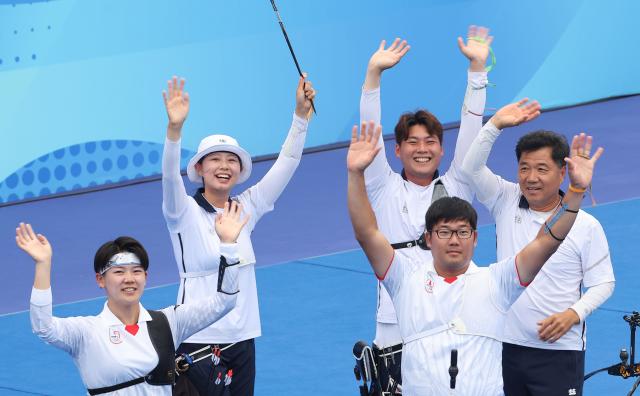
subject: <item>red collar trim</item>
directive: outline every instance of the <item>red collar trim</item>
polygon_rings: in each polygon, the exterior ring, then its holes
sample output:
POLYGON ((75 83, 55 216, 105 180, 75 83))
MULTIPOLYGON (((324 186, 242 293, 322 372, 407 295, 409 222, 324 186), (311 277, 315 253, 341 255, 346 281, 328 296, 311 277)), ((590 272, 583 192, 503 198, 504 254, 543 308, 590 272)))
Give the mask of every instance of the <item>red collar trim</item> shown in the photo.
POLYGON ((139 325, 138 324, 134 324, 132 325, 127 325, 125 326, 125 330, 134 336, 136 335, 139 329, 139 325))
POLYGON ((456 276, 452 276, 454 277, 450 277, 444 278, 444 281, 450 284, 451 284, 457 280, 459 278, 456 276))

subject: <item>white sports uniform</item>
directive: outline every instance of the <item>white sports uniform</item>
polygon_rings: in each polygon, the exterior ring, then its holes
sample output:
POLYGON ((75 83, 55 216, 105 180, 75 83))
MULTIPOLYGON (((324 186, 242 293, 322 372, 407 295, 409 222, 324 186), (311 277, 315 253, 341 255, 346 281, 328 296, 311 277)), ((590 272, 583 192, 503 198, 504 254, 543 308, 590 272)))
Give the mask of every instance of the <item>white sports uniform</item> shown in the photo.
MULTIPOLYGON (((30 311, 32 330, 42 340, 70 354, 79 370, 83 382, 88 389, 108 387, 142 377, 150 373, 158 363, 158 356, 149 337, 147 322, 152 320, 151 316, 141 304, 137 331, 135 335, 125 330, 125 326, 111 311, 106 302, 101 314, 94 316, 59 318, 52 315, 52 289, 41 290, 32 288, 30 311)), ((222 318, 231 311, 237 299, 236 295, 217 294, 215 284, 214 291, 207 299, 173 308, 173 306, 162 309, 169 322, 175 347, 197 331, 222 318)), ((171 385, 157 386, 145 382, 105 394, 134 396, 151 395, 172 395, 171 385)), ((230 290, 238 290, 238 276, 233 276, 238 267, 228 267, 225 274, 225 286, 230 290), (227 278, 233 282, 227 284, 227 278)), ((237 262, 237 244, 223 244, 220 249, 230 263, 237 262)))
MULTIPOLYGON (((378 227, 391 243, 403 242, 418 239, 425 231, 425 215, 432 201, 435 183, 440 180, 446 189, 447 195, 459 197, 469 202, 473 201, 473 191, 460 174, 459 169, 468 149, 476 134, 482 126, 482 115, 485 108, 487 76, 487 72, 468 72, 468 83, 461 114, 461 122, 453 160, 445 174, 440 176, 436 173, 433 182, 423 187, 410 182, 392 170, 387 161, 382 136, 379 143, 382 148, 372 163, 365 171, 365 178, 367 193, 376 217, 378 227)), ((375 342, 378 347, 388 347, 402 342, 398 328, 395 310, 386 290, 378 284, 378 302, 376 316, 377 325, 375 342)), ((363 90, 360 105, 360 117, 362 122, 374 121, 378 125, 381 121, 380 88, 370 90, 363 90)), ((432 259, 430 251, 415 247, 396 250, 396 254, 421 262, 430 262, 432 259)))
MULTIPOLYGON (((586 331, 584 319, 611 295, 615 280, 609 253, 608 243, 601 225, 592 215, 580 210, 573 226, 564 241, 546 263, 530 285, 508 313, 503 338, 505 342, 541 349, 568 350, 583 351, 586 346, 586 331), (574 308, 582 322, 575 325, 563 336, 553 343, 542 341, 538 335, 538 322, 555 313, 562 312, 569 308, 574 308), (582 296, 581 285, 590 289, 582 296)), ((531 210, 518 185, 503 179, 485 166, 493 144, 501 132, 489 121, 481 130, 464 162, 464 168, 474 186, 478 198, 490 211, 496 222, 497 246, 498 261, 516 253, 533 240, 550 213, 542 213, 531 210)))
MULTIPOLYGON (((180 171, 180 141, 174 142, 166 138, 163 156, 163 212, 169 230, 175 257, 181 279, 177 300, 181 304, 205 298, 215 293, 218 276, 220 242, 214 227, 215 211, 221 212, 220 208, 213 208, 200 193, 195 199, 187 195, 180 171)), ((239 293, 236 306, 228 315, 185 341, 189 343, 210 344, 234 343, 258 337, 261 333, 254 264, 255 259, 250 236, 258 220, 266 213, 273 210, 274 204, 288 183, 295 171, 301 158, 308 122, 294 114, 292 124, 280 154, 274 164, 265 176, 259 182, 236 197, 242 205, 244 214, 250 214, 250 219, 242 230, 238 239, 240 263, 245 265, 240 268, 239 293)))
POLYGON ((498 339, 506 312, 524 289, 519 279, 513 257, 485 267, 477 267, 472 261, 465 273, 453 279, 439 277, 431 262, 417 262, 397 253, 382 281, 388 291, 394 304, 403 341, 402 368, 403 396, 440 396, 450 394, 449 373, 451 349, 458 349, 458 373, 455 394, 467 396, 493 396, 502 395, 501 344, 498 339))

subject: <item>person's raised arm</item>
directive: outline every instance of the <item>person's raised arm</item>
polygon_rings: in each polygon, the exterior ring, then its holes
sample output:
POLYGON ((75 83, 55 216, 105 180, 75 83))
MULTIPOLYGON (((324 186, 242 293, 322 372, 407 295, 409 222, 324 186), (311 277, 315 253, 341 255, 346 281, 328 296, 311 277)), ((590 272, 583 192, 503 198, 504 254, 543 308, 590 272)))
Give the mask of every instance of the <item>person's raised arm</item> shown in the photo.
MULTIPOLYGON (((372 54, 367 67, 366 75, 362 90, 360 102, 360 121, 367 123, 372 121, 378 126, 381 122, 381 112, 380 85, 382 73, 398 64, 410 48, 406 41, 396 38, 390 46, 385 49, 386 41, 382 40, 377 50, 372 54)), ((371 165, 366 169, 365 174, 368 179, 381 174, 388 168, 384 146, 384 142, 381 135, 377 142, 381 149, 371 165)))
POLYGON ((404 55, 409 51, 410 47, 405 40, 401 40, 400 38, 396 38, 392 44, 386 49, 386 40, 382 40, 378 48, 371 57, 368 63, 365 81, 363 87, 364 90, 372 90, 380 87, 381 77, 384 71, 393 67, 398 64, 404 55))
POLYGON ((355 236, 358 242, 363 249, 376 275, 380 279, 384 277, 393 258, 394 253, 393 249, 385 237, 378 229, 376 219, 366 192, 364 178, 364 170, 369 166, 380 149, 376 143, 381 134, 381 126, 372 123, 367 124, 363 123, 360 136, 358 136, 357 126, 353 126, 351 142, 347 156, 348 182, 348 208, 355 236))
POLYGON ((289 182, 301 160, 307 132, 308 124, 308 120, 312 113, 312 101, 316 96, 316 92, 311 81, 306 80, 307 73, 304 73, 300 78, 297 85, 295 98, 296 100, 295 112, 290 129, 277 159, 274 164, 267 173, 256 186, 256 191, 258 191, 260 198, 268 207, 272 206, 282 193, 289 182))
POLYGON ((457 40, 460 52, 469 60, 469 67, 467 75, 467 85, 461 113, 461 121, 454 154, 453 164, 460 167, 465 156, 482 125, 484 111, 486 102, 487 73, 485 67, 493 37, 489 35, 489 28, 472 25, 468 29, 466 42, 459 36, 457 40))
POLYGON ((52 309, 51 270, 52 247, 44 235, 35 233, 30 224, 20 223, 16 230, 16 245, 31 257, 35 263, 35 271, 33 287, 30 302, 30 320, 33 332, 44 341, 73 355, 77 350, 82 338, 82 328, 77 318, 70 318, 60 319, 53 317, 52 309))
POLYGON ((35 274, 33 288, 41 290, 46 290, 50 288, 52 248, 45 236, 41 234, 36 234, 33 230, 30 224, 20 223, 16 230, 16 243, 18 247, 29 255, 35 261, 35 274))
POLYGON ((489 49, 493 41, 494 37, 489 35, 489 30, 487 27, 471 25, 468 29, 466 42, 460 37, 457 38, 458 45, 461 52, 470 62, 469 69, 470 72, 486 72, 486 63, 489 53, 489 49))
POLYGON ((180 171, 181 138, 183 125, 188 115, 190 102, 188 93, 184 91, 185 80, 174 77, 167 84, 167 90, 162 93, 168 117, 168 123, 166 137, 163 154, 162 171, 163 201, 163 212, 167 218, 176 221, 180 216, 186 207, 187 195, 180 171))
POLYGON ((495 141, 501 132, 502 129, 519 125, 534 119, 540 115, 540 104, 536 101, 529 102, 526 98, 518 102, 507 105, 498 110, 495 114, 480 131, 474 140, 463 161, 461 170, 466 182, 470 184, 475 192, 480 202, 485 203, 490 200, 493 199, 499 187, 499 183, 498 179, 486 165, 490 152, 495 141))
POLYGON ((538 233, 535 239, 522 249, 516 257, 516 265, 521 284, 527 284, 531 282, 547 260, 555 252, 569 232, 574 223, 581 205, 585 192, 591 182, 596 162, 603 152, 603 148, 599 147, 591 158, 590 154, 592 143, 592 138, 583 134, 574 136, 571 147, 570 158, 564 158, 567 164, 570 186, 559 206, 545 222, 538 233))
POLYGON ((173 78, 167 82, 167 91, 162 92, 164 102, 168 117, 167 138, 174 142, 181 140, 182 128, 187 117, 189 110, 189 97, 188 92, 184 91, 185 81, 184 79, 173 76, 173 78))

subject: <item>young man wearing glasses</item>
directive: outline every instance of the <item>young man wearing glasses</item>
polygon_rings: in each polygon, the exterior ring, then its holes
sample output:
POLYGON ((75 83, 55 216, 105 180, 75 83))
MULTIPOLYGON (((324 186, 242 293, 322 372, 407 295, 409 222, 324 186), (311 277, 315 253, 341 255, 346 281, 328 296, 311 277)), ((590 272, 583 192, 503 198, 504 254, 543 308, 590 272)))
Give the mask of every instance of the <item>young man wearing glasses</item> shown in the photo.
MULTIPOLYGON (((403 114, 395 127, 396 155, 402 163, 403 171, 399 174, 393 171, 387 162, 382 137, 378 142, 380 151, 365 172, 366 189, 381 231, 390 241, 398 254, 413 260, 431 260, 431 255, 421 236, 424 229, 424 215, 430 203, 444 196, 456 196, 471 202, 474 195, 469 185, 462 181, 459 168, 466 152, 477 133, 481 129, 486 96, 487 74, 485 67, 492 39, 487 28, 472 26, 468 29, 467 43, 458 37, 458 43, 461 53, 469 60, 468 83, 461 114, 461 122, 453 161, 442 175, 438 170, 443 154, 443 128, 437 118, 425 109, 403 114)), ((390 376, 395 384, 400 382, 402 342, 395 311, 389 295, 378 281, 378 301, 376 313, 376 330, 374 346, 382 391, 392 391, 393 385, 389 384, 390 376)), ((407 42, 396 39, 388 48, 383 40, 378 49, 370 58, 361 96, 360 109, 360 121, 381 124, 381 113, 380 84, 383 72, 399 63, 409 49, 407 42)))
MULTIPOLYGON (((504 314, 532 280, 569 232, 577 216, 582 199, 582 192, 590 184, 594 166, 602 151, 598 150, 591 159, 582 158, 587 143, 583 136, 574 138, 570 158, 566 159, 572 189, 563 197, 561 204, 542 225, 535 239, 514 255, 488 267, 478 268, 471 260, 477 240, 476 213, 469 203, 457 197, 444 197, 432 203, 426 215, 424 236, 433 256, 433 261, 414 261, 394 253, 394 249, 377 225, 375 216, 367 196, 364 172, 380 149, 377 144, 382 127, 363 123, 360 137, 354 125, 347 158, 348 178, 348 208, 356 238, 363 249, 377 277, 383 282, 393 301, 404 346, 402 358, 402 393, 406 396, 444 395, 450 392, 450 353, 454 348, 458 351, 456 391, 466 395, 502 395, 501 346, 499 339, 504 323, 504 314)), ((516 111, 520 122, 533 117, 537 109, 531 106, 524 106, 516 111)))

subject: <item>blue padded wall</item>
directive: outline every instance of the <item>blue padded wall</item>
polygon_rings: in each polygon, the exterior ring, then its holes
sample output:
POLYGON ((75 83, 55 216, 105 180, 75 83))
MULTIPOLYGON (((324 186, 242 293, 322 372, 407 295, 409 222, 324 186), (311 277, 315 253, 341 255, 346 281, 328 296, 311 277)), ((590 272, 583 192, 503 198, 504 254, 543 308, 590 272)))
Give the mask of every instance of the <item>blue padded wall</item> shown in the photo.
MULTIPOLYGON (((158 174, 166 124, 161 94, 168 78, 175 74, 185 76, 193 107, 184 129, 183 145, 185 157, 195 150, 200 139, 209 133, 230 133, 254 156, 278 152, 288 129, 293 108, 297 75, 268 0, 250 0, 239 2, 160 0, 61 0, 53 1, 0 1, 0 102, 3 143, 0 148, 0 204, 66 191, 158 174)), ((606 97, 640 92, 640 81, 633 69, 640 61, 640 52, 630 50, 640 2, 629 0, 614 2, 544 0, 535 2, 412 0, 297 1, 279 0, 278 5, 301 63, 318 89, 318 116, 313 119, 306 147, 348 140, 350 125, 358 120, 358 101, 367 61, 381 39, 407 38, 413 48, 399 66, 385 74, 383 81, 383 125, 389 133, 400 112, 425 106, 446 123, 458 120, 465 82, 466 61, 459 53, 454 39, 474 23, 492 27, 497 64, 489 79, 497 85, 488 92, 488 109, 524 96, 538 98, 545 108, 578 103, 606 97)))

